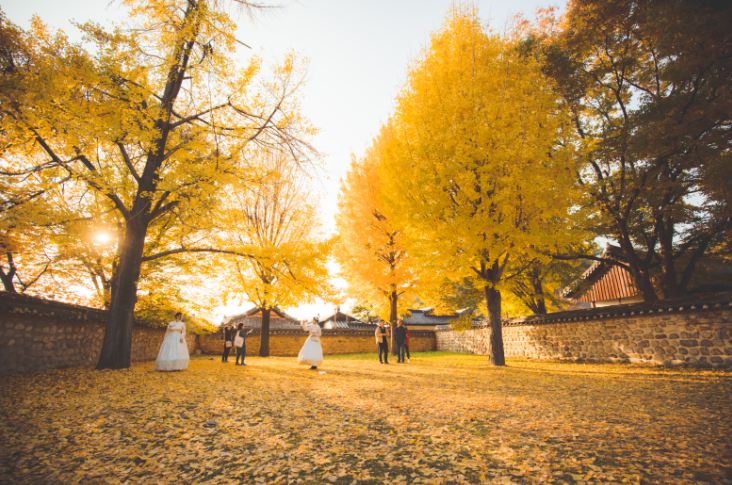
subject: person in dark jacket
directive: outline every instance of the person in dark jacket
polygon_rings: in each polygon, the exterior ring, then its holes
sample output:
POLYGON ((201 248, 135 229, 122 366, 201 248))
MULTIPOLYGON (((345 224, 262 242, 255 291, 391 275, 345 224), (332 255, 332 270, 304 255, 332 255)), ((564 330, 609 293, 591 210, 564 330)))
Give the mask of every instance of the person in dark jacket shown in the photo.
POLYGON ((222 363, 227 363, 229 354, 232 346, 233 346, 233 342, 235 331, 233 325, 228 325, 223 329, 224 335, 224 349, 222 357, 222 363))
POLYGON ((411 337, 411 333, 407 326, 402 321, 402 325, 406 330, 406 342, 405 347, 407 362, 410 362, 410 351, 409 349, 411 337))
POLYGON ((237 353, 235 365, 247 366, 245 365, 244 360, 246 353, 246 340, 247 336, 253 332, 254 329, 244 330, 244 323, 239 323, 237 327, 237 331, 235 337, 240 337, 244 340, 241 346, 237 348, 237 353), (238 362, 241 357, 241 364, 238 362))
POLYGON ((407 329, 403 324, 403 320, 399 319, 397 328, 394 331, 394 339, 397 346, 398 363, 404 363, 405 353, 405 349, 407 337, 407 329))

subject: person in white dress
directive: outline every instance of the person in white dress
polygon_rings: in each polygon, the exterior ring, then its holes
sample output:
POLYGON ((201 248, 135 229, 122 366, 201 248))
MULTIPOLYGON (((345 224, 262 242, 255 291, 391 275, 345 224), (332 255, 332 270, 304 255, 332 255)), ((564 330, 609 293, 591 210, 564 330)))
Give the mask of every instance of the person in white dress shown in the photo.
POLYGON ((321 365, 323 361, 323 354, 320 341, 321 333, 321 327, 319 326, 317 318, 313 318, 311 322, 305 321, 302 324, 303 329, 311 334, 309 336, 306 340, 298 356, 298 365, 310 365, 312 370, 317 370, 317 367, 321 365))
POLYGON ((186 331, 184 322, 182 320, 183 315, 180 312, 175 314, 175 321, 169 322, 164 339, 154 366, 155 371, 174 371, 186 369, 188 367, 189 359, 188 349, 185 340, 186 331))

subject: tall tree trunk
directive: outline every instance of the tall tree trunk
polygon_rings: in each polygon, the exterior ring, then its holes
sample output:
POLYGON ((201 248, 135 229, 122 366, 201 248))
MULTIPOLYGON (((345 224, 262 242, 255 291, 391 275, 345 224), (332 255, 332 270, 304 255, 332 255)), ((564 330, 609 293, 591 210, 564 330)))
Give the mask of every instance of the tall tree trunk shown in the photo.
POLYGON ((650 258, 647 257, 647 263, 641 260, 634 248, 630 239, 627 235, 620 234, 618 240, 628 262, 628 266, 636 287, 641 293, 645 301, 649 303, 659 301, 650 278, 649 268, 650 258))
POLYGON ((505 360, 502 333, 501 300, 501 296, 500 291, 486 285, 485 290, 486 305, 488 310, 489 323, 491 328, 491 334, 489 342, 489 361, 491 365, 500 366, 505 365, 505 360))
POLYGON ((656 223, 655 228, 657 233, 660 247, 660 255, 662 271, 662 279, 660 285, 662 293, 664 298, 675 298, 681 296, 681 292, 677 283, 677 277, 674 258, 673 238, 674 234, 674 223, 672 218, 661 215, 656 218, 656 223))
POLYGON ((6 292, 16 293, 17 292, 14 286, 13 280, 16 270, 13 265, 12 254, 6 253, 9 263, 9 268, 7 273, 0 267, 0 279, 6 292))
POLYGON ((543 291, 543 286, 540 280, 534 280, 534 299, 536 307, 534 311, 536 315, 543 315, 547 314, 545 299, 543 291))
POLYGON ((678 286, 680 295, 685 294, 695 270, 697 264, 700 258, 703 256, 712 240, 712 236, 710 235, 702 239, 696 249, 691 255, 678 286))
POLYGON ((147 229, 147 223, 141 224, 134 221, 129 221, 125 231, 116 281, 115 290, 112 295, 108 319, 97 369, 116 369, 129 368, 131 363, 131 338, 135 304, 137 299, 137 285, 140 273, 147 229))
POLYGON ((261 308, 262 319, 261 328, 260 342, 259 357, 269 357, 270 355, 269 340, 270 342, 270 323, 271 309, 261 308))
POLYGON ((535 307, 534 312, 538 315, 543 315, 547 313, 544 293, 541 274, 541 270, 537 264, 532 267, 530 275, 533 288, 535 307))
POLYGON ((150 143, 146 162, 142 173, 139 177, 137 194, 130 211, 125 217, 125 231, 119 256, 119 265, 113 278, 109 316, 97 369, 116 369, 130 367, 132 325, 134 316, 134 308, 137 298, 137 283, 139 279, 147 232, 151 219, 151 194, 155 194, 160 178, 160 168, 165 158, 167 141, 173 127, 170 123, 173 113, 173 107, 180 92, 197 36, 201 18, 200 2, 188 0, 184 20, 177 30, 178 41, 173 52, 164 90, 160 100, 160 112, 155 124, 154 132, 158 134, 150 143))
POLYGON ((396 289, 393 289, 390 295, 390 316, 391 338, 391 355, 397 355, 398 351, 394 341, 394 331, 396 327, 397 320, 398 314, 397 310, 398 308, 398 295, 396 289))
POLYGON ((658 301, 658 297, 651 281, 649 272, 645 269, 633 264, 629 264, 630 271, 633 277, 635 285, 642 295, 645 301, 650 303, 658 301))

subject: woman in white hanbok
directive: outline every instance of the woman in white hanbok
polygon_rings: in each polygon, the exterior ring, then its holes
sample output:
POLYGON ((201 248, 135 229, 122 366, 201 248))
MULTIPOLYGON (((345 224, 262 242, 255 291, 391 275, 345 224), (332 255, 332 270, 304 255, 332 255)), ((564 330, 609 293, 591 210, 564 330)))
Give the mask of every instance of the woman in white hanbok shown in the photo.
POLYGON ((188 349, 185 340, 186 331, 185 326, 182 320, 182 313, 176 313, 175 317, 176 319, 168 324, 164 340, 160 348, 154 367, 155 371, 174 371, 186 369, 188 367, 189 359, 188 349))
POLYGON ((323 363, 323 354, 320 341, 321 331, 317 318, 313 318, 311 322, 304 321, 302 324, 303 329, 311 334, 306 340, 298 356, 298 365, 310 365, 312 370, 317 370, 317 367, 323 363))

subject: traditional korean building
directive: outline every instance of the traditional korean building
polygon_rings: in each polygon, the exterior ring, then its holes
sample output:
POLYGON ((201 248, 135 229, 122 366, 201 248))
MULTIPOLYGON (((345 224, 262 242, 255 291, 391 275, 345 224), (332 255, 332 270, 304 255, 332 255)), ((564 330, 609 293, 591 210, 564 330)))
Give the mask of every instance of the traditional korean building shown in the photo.
POLYGON ((402 319, 407 327, 422 330, 433 330, 436 326, 443 325, 448 325, 453 321, 463 316, 463 315, 472 313, 472 309, 464 309, 456 311, 455 314, 449 315, 438 315, 434 314, 434 309, 430 308, 425 308, 421 309, 409 309, 410 315, 402 319))
POLYGON ((621 262, 625 259, 621 248, 608 243, 601 257, 605 261, 597 261, 585 271, 579 279, 563 290, 562 294, 564 298, 577 304, 578 309, 589 307, 593 308, 612 305, 635 303, 643 301, 641 293, 635 285, 631 273, 625 268, 610 261, 616 261, 621 262))
POLYGON ((375 329, 375 324, 365 322, 349 314, 341 312, 339 307, 334 313, 323 318, 319 322, 322 328, 327 329, 375 329))
MULTIPOLYGON (((243 323, 245 328, 261 328, 262 322, 262 318, 261 309, 255 307, 243 313, 224 318, 220 326, 221 327, 231 324, 237 327, 239 323, 243 323)), ((300 322, 280 309, 276 307, 271 310, 270 317, 270 329, 301 329, 300 322)))

